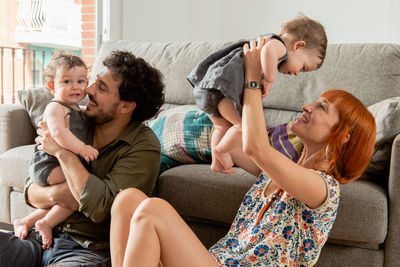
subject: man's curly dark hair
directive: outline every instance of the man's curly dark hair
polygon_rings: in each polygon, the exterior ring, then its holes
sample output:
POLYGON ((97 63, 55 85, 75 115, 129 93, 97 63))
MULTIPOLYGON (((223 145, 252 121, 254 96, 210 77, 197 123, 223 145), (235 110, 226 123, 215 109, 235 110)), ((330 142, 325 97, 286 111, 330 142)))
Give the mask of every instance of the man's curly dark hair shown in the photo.
POLYGON ((152 117, 157 113, 164 102, 164 89, 163 76, 159 70, 153 67, 143 59, 135 56, 131 53, 126 51, 115 51, 103 61, 104 66, 111 70, 114 79, 123 79, 119 87, 120 100, 137 103, 132 117, 132 121, 137 121, 142 122, 152 117))

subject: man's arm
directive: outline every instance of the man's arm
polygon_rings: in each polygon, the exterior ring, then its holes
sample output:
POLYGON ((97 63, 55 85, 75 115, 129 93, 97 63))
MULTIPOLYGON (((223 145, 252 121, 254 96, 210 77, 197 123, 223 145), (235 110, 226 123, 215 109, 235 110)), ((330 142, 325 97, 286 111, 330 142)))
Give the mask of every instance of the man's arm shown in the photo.
POLYGON ((125 152, 123 157, 116 160, 113 165, 111 170, 102 179, 92 174, 89 177, 81 195, 79 211, 80 211, 93 221, 97 223, 109 219, 111 206, 116 195, 123 190, 131 187, 139 189, 150 196, 157 178, 160 160, 160 150, 154 144, 150 144, 145 149, 138 144, 125 152))
POLYGON ((60 204, 65 207, 74 210, 78 210, 78 203, 72 195, 70 191, 66 182, 60 184, 43 187, 37 185, 31 182, 29 178, 28 179, 25 186, 25 197, 26 203, 36 208, 50 208, 56 204, 60 204))

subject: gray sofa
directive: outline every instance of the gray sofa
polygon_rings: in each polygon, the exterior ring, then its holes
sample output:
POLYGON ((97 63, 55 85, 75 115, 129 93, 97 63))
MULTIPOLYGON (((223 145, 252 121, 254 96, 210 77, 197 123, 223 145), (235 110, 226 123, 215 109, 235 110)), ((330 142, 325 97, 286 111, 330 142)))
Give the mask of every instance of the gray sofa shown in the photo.
MULTIPOLYGON (((303 104, 310 103, 317 99, 321 93, 328 89, 338 88, 347 90, 359 97, 366 106, 371 106, 378 123, 378 135, 377 150, 366 174, 360 179, 352 183, 341 186, 341 198, 337 218, 330 236, 320 256, 317 266, 400 266, 400 169, 399 101, 400 91, 400 44, 329 44, 325 62, 321 69, 294 77, 279 74, 268 98, 264 98, 264 108, 267 125, 276 125, 290 121, 298 116, 303 104), (389 98, 393 99, 389 106, 375 104, 389 98)), ((185 164, 168 169, 160 175, 154 194, 169 201, 185 219, 206 246, 210 246, 227 232, 245 193, 255 181, 255 177, 238 168, 236 174, 228 175, 211 172, 208 164, 185 164)), ((0 106, 0 222, 8 223, 27 214, 31 209, 24 204, 22 193, 24 181, 27 175, 28 164, 32 154, 35 131, 27 112, 18 104, 0 106)), ((128 50, 150 62, 164 73, 166 88, 166 103, 163 109, 168 110, 177 106, 194 104, 191 87, 185 77, 203 57, 231 42, 187 43, 138 43, 126 41, 109 41, 102 45, 93 69, 92 79, 101 68, 101 60, 113 50, 128 50)))

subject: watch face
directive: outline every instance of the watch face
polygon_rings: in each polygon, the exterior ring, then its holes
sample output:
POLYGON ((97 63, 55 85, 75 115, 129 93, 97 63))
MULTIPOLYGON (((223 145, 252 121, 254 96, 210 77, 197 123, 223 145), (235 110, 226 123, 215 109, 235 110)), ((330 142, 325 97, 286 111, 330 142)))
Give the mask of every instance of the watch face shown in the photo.
POLYGON ((244 87, 246 88, 255 89, 262 89, 262 87, 258 82, 254 81, 250 81, 250 82, 245 83, 244 87))

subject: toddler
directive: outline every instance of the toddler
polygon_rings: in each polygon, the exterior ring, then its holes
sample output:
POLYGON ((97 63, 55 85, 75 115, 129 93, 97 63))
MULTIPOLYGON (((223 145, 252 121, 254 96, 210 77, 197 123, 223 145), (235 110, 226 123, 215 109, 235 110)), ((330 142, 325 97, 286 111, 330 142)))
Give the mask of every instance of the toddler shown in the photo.
POLYGON ((208 114, 214 125, 214 129, 211 135, 211 146, 212 158, 211 169, 218 172, 233 173, 233 161, 229 152, 239 144, 241 139, 241 118, 243 95, 244 88, 262 89, 262 96, 266 96, 273 84, 277 71, 284 74, 296 75, 300 72, 306 72, 318 69, 322 64, 326 55, 327 39, 325 31, 320 23, 305 16, 300 16, 282 25, 281 34, 266 34, 260 37, 266 39, 261 51, 260 56, 262 72, 262 85, 254 81, 244 84, 243 51, 243 46, 247 41, 239 41, 210 55, 198 64, 187 78, 194 88, 194 96, 197 106, 208 114))
MULTIPOLYGON (((87 122, 85 116, 77 103, 86 96, 86 90, 88 83, 87 74, 88 76, 87 68, 82 59, 68 51, 58 50, 52 57, 44 73, 47 81, 47 87, 54 95, 54 99, 47 105, 42 119, 46 121, 51 135, 59 145, 81 156, 84 160, 89 161, 96 159, 98 155, 98 151, 91 146, 85 144, 87 137, 87 122)), ((26 237, 29 229, 34 227, 39 231, 42 236, 42 249, 49 249, 52 242, 52 229, 71 215, 73 211, 57 204, 48 209, 38 209, 23 219, 17 219, 14 223, 14 227, 15 235, 22 239, 26 237)), ((30 164, 29 171, 30 176, 38 185, 43 186, 51 185, 65 182, 65 177, 59 164, 57 159, 43 151, 38 150, 35 146, 35 151, 30 164)))

